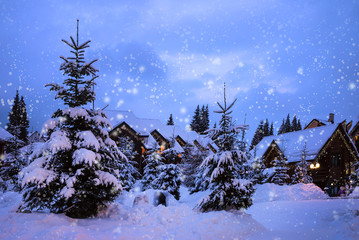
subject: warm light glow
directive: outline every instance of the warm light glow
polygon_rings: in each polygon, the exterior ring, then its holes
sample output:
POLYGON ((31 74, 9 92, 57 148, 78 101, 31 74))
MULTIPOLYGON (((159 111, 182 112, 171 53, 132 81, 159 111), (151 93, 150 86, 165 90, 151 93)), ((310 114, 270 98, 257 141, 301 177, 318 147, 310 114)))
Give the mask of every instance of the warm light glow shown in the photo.
POLYGON ((179 154, 178 153, 178 157, 181 157, 183 155, 179 154))
POLYGON ((142 151, 142 155, 144 155, 145 151, 145 148, 143 147, 141 147, 142 151))
POLYGON ((317 161, 317 163, 313 164, 315 163, 311 163, 310 165, 310 169, 317 169, 321 166, 320 165, 317 161))
POLYGON ((161 145, 161 151, 162 153, 165 149, 165 146, 163 145, 161 145))

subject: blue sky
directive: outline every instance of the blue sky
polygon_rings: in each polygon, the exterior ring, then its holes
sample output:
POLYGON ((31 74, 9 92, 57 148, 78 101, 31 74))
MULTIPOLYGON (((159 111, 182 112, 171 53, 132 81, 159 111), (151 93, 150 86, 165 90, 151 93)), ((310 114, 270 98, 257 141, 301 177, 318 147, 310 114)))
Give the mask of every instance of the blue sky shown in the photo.
POLYGON ((306 124, 313 118, 327 119, 329 113, 334 113, 336 121, 349 120, 359 121, 358 95, 359 77, 359 1, 307 1, 268 0, 198 1, 160 1, 0 1, 0 126, 5 127, 11 103, 18 89, 27 104, 31 127, 39 131, 42 125, 61 104, 54 100, 54 93, 43 87, 47 83, 55 82, 61 83, 64 78, 59 70, 61 62, 60 55, 69 56, 69 48, 60 41, 76 35, 76 19, 80 19, 80 41, 93 40, 86 54, 86 60, 100 59, 95 65, 100 71, 96 89, 97 96, 96 107, 102 108, 109 104, 108 109, 132 110, 138 117, 156 118, 165 122, 172 112, 176 123, 185 127, 189 122, 197 104, 209 104, 211 125, 220 118, 211 111, 216 109, 215 101, 222 101, 223 82, 227 82, 229 99, 238 98, 233 115, 241 124, 246 113, 250 129, 248 135, 249 141, 260 120, 267 118, 278 128, 282 119, 289 113, 291 117, 295 114, 306 124))

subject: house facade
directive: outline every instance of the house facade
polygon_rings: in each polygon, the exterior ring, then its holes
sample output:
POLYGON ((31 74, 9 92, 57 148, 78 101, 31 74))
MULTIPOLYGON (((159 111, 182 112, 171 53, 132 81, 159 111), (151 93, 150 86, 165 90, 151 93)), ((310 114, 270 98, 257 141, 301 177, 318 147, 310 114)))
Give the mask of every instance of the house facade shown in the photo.
POLYGON ((13 135, 8 132, 4 129, 0 127, 0 161, 4 159, 5 153, 5 147, 14 137, 13 135))
POLYGON ((270 136, 263 138, 261 142, 256 146, 256 156, 262 158, 266 167, 269 168, 273 167, 273 160, 282 156, 288 161, 289 170, 289 174, 292 175, 297 164, 303 156, 310 164, 310 174, 313 178, 313 182, 324 190, 328 192, 329 195, 334 196, 338 193, 340 186, 344 186, 348 184, 348 177, 354 169, 354 165, 358 160, 358 152, 347 132, 347 126, 345 121, 338 124, 331 123, 327 124, 320 124, 313 126, 316 121, 312 121, 306 129, 299 131, 286 133, 275 136, 270 136))
POLYGON ((202 151, 207 151, 211 146, 214 150, 213 144, 210 139, 203 138, 202 136, 193 131, 186 131, 176 125, 166 125, 156 119, 152 119, 138 118, 130 111, 106 110, 105 112, 109 120, 113 127, 110 132, 110 136, 118 145, 124 138, 129 140, 132 144, 134 153, 136 153, 133 160, 137 162, 137 167, 141 174, 146 164, 144 161, 147 155, 155 151, 161 152, 167 149, 172 148, 181 153, 185 151, 185 147, 195 147, 202 151))

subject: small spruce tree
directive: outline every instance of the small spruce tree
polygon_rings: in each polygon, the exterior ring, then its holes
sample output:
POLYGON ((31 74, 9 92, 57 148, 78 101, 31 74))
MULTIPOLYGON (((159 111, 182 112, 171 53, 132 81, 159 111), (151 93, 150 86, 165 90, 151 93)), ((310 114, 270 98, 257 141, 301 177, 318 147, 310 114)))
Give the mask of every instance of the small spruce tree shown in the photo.
POLYGON ((174 125, 174 123, 173 118, 171 113, 170 116, 167 122, 167 125, 174 125))
POLYGON ((275 168, 274 177, 273 175, 271 183, 272 182, 279 185, 283 185, 288 183, 290 179, 289 175, 287 174, 288 170, 287 164, 285 159, 282 154, 279 157, 274 159, 273 161, 273 165, 275 168))
POLYGON ((305 143, 302 152, 301 156, 301 160, 296 165, 296 169, 295 167, 294 173, 292 177, 292 184, 302 183, 306 184, 314 182, 313 181, 312 177, 309 174, 309 164, 306 160, 308 153, 306 145, 306 141, 305 143))

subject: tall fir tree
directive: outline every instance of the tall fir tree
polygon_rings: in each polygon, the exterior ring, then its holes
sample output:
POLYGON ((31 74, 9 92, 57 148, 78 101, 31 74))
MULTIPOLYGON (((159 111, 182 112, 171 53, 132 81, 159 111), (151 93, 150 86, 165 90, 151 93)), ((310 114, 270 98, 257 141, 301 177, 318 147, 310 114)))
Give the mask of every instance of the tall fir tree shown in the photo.
POLYGON ((297 126, 297 131, 303 130, 302 129, 302 128, 301 124, 300 119, 298 119, 297 126))
POLYGON ((167 125, 174 125, 174 123, 173 118, 171 113, 170 116, 167 122, 167 125))
POLYGON ((217 103, 221 110, 215 112, 223 115, 222 116, 218 128, 214 129, 209 132, 209 137, 212 138, 219 148, 218 152, 207 157, 203 162, 200 167, 209 177, 209 187, 212 191, 207 197, 203 198, 197 206, 197 208, 204 212, 211 211, 247 208, 252 205, 252 201, 251 197, 254 192, 254 190, 252 182, 248 180, 239 178, 240 174, 240 164, 243 164, 247 159, 246 153, 234 149, 234 144, 236 143, 236 139, 241 130, 246 127, 245 125, 236 126, 232 120, 231 113, 232 113, 231 109, 236 101, 236 100, 227 106, 224 84, 224 104, 217 103))
POLYGON ((49 136, 49 140, 33 151, 31 164, 22 171, 23 202, 19 209, 21 211, 30 211, 42 209, 48 209, 54 213, 64 213, 68 216, 76 218, 84 218, 96 215, 99 208, 104 207, 121 193, 123 184, 121 180, 125 171, 123 162, 128 159, 120 152, 114 141, 110 139, 108 130, 111 126, 103 110, 85 109, 85 105, 90 104, 95 98, 94 88, 97 70, 92 65, 96 60, 86 63, 84 59, 85 49, 89 47, 90 40, 79 45, 78 27, 76 41, 72 36, 70 42, 61 40, 72 48, 73 57, 61 57, 64 61, 59 69, 67 76, 62 85, 56 84, 47 84, 51 91, 57 92, 56 99, 62 99, 68 108, 56 111, 50 120, 45 123, 43 133, 49 136))
POLYGON ((190 126, 192 131, 195 131, 199 133, 200 132, 200 128, 199 124, 200 120, 200 108, 198 104, 197 107, 194 113, 190 126))
POLYGON ((25 143, 26 145, 28 142, 28 134, 29 122, 27 114, 26 106, 23 95, 22 97, 21 95, 20 104, 20 127, 21 125, 19 139, 25 143))
POLYGON ((251 143, 251 148, 249 149, 252 149, 262 140, 265 135, 264 134, 264 125, 263 121, 260 121, 260 122, 256 130, 251 143))
POLYGON ((291 126, 290 117, 288 113, 286 120, 285 119, 284 129, 284 133, 290 132, 291 130, 291 126))
POLYGON ((14 98, 11 110, 8 116, 9 122, 7 125, 7 131, 14 136, 18 137, 19 139, 20 133, 20 129, 19 129, 21 117, 20 119, 20 100, 19 93, 17 90, 14 98))
POLYGON ((291 131, 297 131, 298 129, 298 123, 296 115, 295 114, 292 120, 291 127, 291 131))
POLYGON ((270 126, 269 132, 269 136, 273 135, 274 133, 273 121, 270 126))
POLYGON ((278 131, 278 134, 282 134, 285 133, 285 121, 283 118, 282 123, 278 131))
POLYGON ((268 119, 266 119, 263 125, 263 136, 269 136, 269 130, 270 132, 269 128, 269 124, 268 119))

